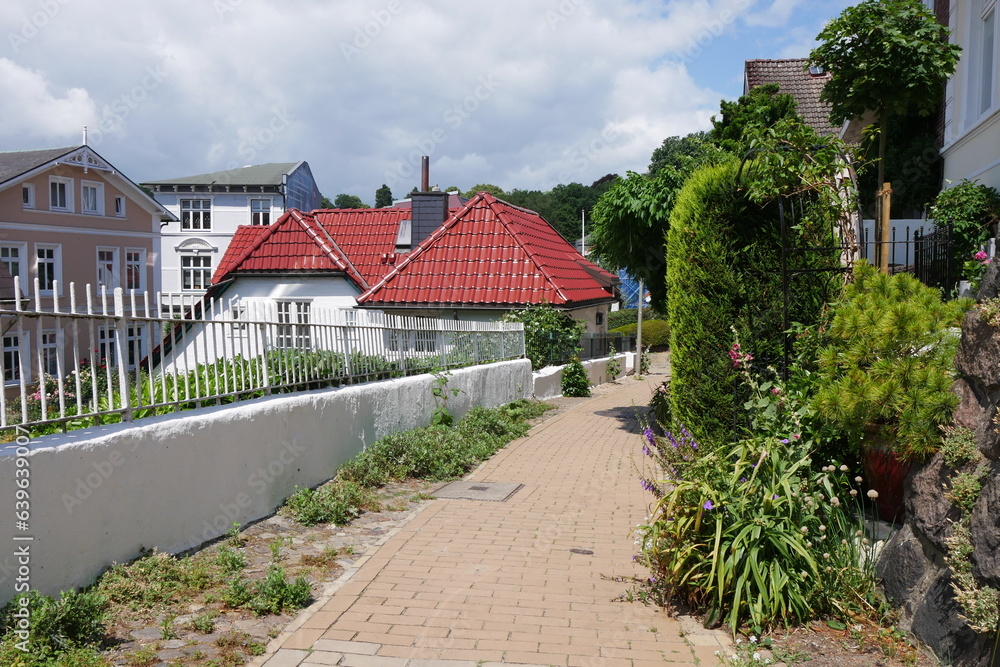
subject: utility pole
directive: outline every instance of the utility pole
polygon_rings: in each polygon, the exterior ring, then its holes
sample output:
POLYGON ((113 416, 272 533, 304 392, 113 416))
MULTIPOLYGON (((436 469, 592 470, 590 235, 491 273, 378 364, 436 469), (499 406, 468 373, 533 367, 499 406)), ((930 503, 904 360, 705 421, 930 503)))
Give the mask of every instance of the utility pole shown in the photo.
POLYGON ((586 246, 585 223, 585 217, 586 213, 584 208, 581 211, 581 255, 586 259, 586 246))
POLYGON ((638 313, 637 318, 636 359, 640 369, 641 369, 641 363, 642 347, 641 343, 642 339, 642 326, 644 299, 643 297, 644 289, 642 280, 640 279, 638 283, 639 288, 638 293, 638 313))

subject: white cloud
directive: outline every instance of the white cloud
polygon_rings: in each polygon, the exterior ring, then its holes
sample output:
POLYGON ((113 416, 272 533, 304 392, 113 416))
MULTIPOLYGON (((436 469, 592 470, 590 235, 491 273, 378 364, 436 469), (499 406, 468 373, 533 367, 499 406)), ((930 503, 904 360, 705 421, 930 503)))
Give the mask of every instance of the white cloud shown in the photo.
MULTIPOLYGON (((646 169, 651 151, 667 136, 705 128, 721 97, 736 97, 744 58, 775 57, 758 51, 756 43, 787 44, 809 6, 793 0, 639 0, 601 4, 590 0, 510 0, 506 3, 446 3, 441 0, 301 0, 294 5, 256 0, 177 0, 168 4, 105 0, 98 11, 86 3, 52 0, 59 7, 27 41, 0 51, 3 125, 0 135, 7 149, 73 143, 84 123, 96 127, 97 150, 137 181, 219 170, 235 164, 308 160, 324 193, 353 192, 368 201, 395 168, 413 169, 413 155, 432 153, 433 181, 465 188, 483 181, 510 187, 549 189, 564 179, 589 183, 609 172, 646 169)), ((39 0, 7 0, 0 9, 0 18, 16 32, 39 11, 39 0)), ((418 183, 409 172, 392 188, 401 192, 418 183)))
POLYGON ((75 87, 56 92, 44 73, 23 67, 8 58, 0 58, 0 117, 3 121, 0 125, 0 136, 6 141, 21 141, 25 139, 74 143, 78 143, 82 135, 82 129, 85 124, 93 125, 96 117, 95 105, 86 89, 75 87))

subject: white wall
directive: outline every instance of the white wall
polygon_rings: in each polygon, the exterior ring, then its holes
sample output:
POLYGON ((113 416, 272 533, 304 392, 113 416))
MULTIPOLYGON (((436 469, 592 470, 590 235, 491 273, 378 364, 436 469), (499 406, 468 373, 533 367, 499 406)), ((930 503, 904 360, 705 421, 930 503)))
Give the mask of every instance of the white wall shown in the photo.
MULTIPOLYGON (((561 385, 564 366, 548 366, 533 373, 533 397, 538 400, 545 400, 562 396, 562 390, 561 385)), ((606 369, 609 358, 602 358, 581 362, 588 374, 591 385, 598 385, 608 381, 606 369)), ((634 368, 636 353, 624 353, 615 356, 621 363, 620 375, 624 375, 628 371, 634 368)))
MULTIPOLYGON (((9 504, 0 515, 0 536, 10 546, 14 535, 31 535, 30 588, 50 594, 91 583, 106 566, 135 558, 143 547, 178 553, 224 534, 235 521, 242 524, 270 515, 297 486, 314 486, 330 478, 338 466, 384 435, 428 423, 435 406, 431 392, 434 376, 423 375, 333 389, 267 398, 153 418, 136 425, 116 425, 39 438, 29 445, 31 507, 30 533, 14 533, 14 484, 17 458, 14 444, 0 448, 0 485, 9 504)), ((452 414, 459 416, 475 405, 494 406, 531 395, 532 381, 529 360, 515 360, 453 371, 448 385, 463 390, 447 403, 452 414)), ((13 547, 0 554, 0 604, 13 597, 17 565, 13 547)))

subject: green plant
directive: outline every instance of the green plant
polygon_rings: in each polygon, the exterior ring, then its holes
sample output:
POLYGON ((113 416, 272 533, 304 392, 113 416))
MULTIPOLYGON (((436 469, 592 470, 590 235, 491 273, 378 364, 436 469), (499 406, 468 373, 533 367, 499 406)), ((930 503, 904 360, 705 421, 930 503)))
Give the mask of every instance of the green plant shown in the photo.
POLYGON ((218 615, 218 612, 210 611, 192 618, 190 622, 191 627, 196 631, 203 634, 211 634, 215 628, 215 619, 218 615))
POLYGON ((621 373, 621 363, 617 356, 618 353, 612 341, 609 345, 608 354, 609 358, 606 365, 606 371, 609 381, 614 382, 621 373))
POLYGON ((938 225, 951 225, 953 240, 953 257, 959 261, 966 261, 964 278, 971 280, 984 269, 983 261, 989 259, 984 255, 980 258, 973 257, 990 235, 991 227, 1000 221, 1000 192, 993 188, 964 179, 958 183, 939 193, 935 199, 930 211, 930 215, 938 225))
POLYGON ((756 635, 750 635, 745 642, 742 638, 737 638, 735 642, 735 651, 731 653, 720 651, 714 652, 719 658, 719 664, 725 667, 752 667, 756 665, 770 665, 775 662, 772 658, 765 655, 760 651, 770 651, 773 645, 770 638, 764 638, 758 642, 756 635))
MULTIPOLYGON (((607 323, 610 332, 624 326, 637 323, 637 308, 631 308, 629 309, 621 309, 616 311, 612 311, 608 314, 607 323)), ((650 307, 643 307, 643 319, 644 323, 652 320, 666 320, 666 313, 656 311, 650 307)))
POLYGON ((820 413, 858 443, 866 430, 877 429, 897 455, 903 458, 923 457, 939 445, 939 425, 948 423, 957 400, 951 389, 953 373, 952 363, 959 340, 955 328, 972 303, 965 299, 943 302, 939 291, 925 286, 908 274, 884 275, 863 262, 855 267, 854 282, 846 287, 841 301, 836 307, 828 335, 829 344, 820 351, 818 382, 815 404, 820 413))
POLYGON ((281 613, 285 609, 296 609, 306 606, 311 598, 309 582, 302 576, 290 581, 286 578, 283 568, 273 563, 264 578, 253 583, 241 578, 232 581, 224 596, 225 601, 229 606, 246 608, 258 615, 281 613))
POLYGON ((240 571, 246 567, 246 559, 243 553, 236 551, 226 546, 223 546, 218 549, 215 560, 225 574, 231 574, 240 571))
POLYGON ((649 404, 653 420, 658 424, 664 427, 669 428, 672 422, 670 399, 670 385, 669 381, 665 381, 658 386, 653 392, 649 404))
POLYGON ((241 548, 247 544, 247 537, 241 533, 241 525, 237 522, 234 521, 229 531, 227 531, 226 536, 227 541, 232 547, 241 548))
MULTIPOLYGON (((24 648, 30 648, 31 654, 38 659, 38 665, 47 664, 44 660, 64 660, 69 655, 79 654, 82 665, 84 659, 90 660, 91 653, 88 648, 96 645, 105 637, 109 615, 108 599, 97 590, 83 591, 64 591, 58 599, 33 591, 15 597, 0 612, 0 657, 25 656, 24 648), (25 629, 23 624, 25 609, 30 616, 26 636, 14 631, 25 629), (28 605, 20 605, 23 599, 28 605)), ((18 664, 13 662, 2 664, 18 664)))
POLYGON ((561 384, 561 389, 564 396, 571 397, 586 397, 591 395, 590 384, 587 372, 577 356, 572 359, 563 369, 561 384))
POLYGON ((174 624, 175 615, 169 614, 160 622, 161 632, 161 639, 168 640, 178 639, 178 636, 174 624))
POLYGON ((453 418, 447 408, 447 402, 450 397, 457 397, 461 391, 459 388, 448 388, 448 379, 450 372, 444 371, 433 374, 432 394, 436 406, 431 419, 431 425, 451 426, 453 422, 453 418))
POLYGON ((375 509, 378 501, 365 487, 354 481, 336 478, 330 482, 315 489, 297 487, 295 493, 287 499, 281 511, 304 525, 310 526, 322 523, 346 524, 366 509, 375 509))
MULTIPOLYGON (((670 345, 669 324, 663 320, 652 319, 650 320, 644 320, 642 326, 642 343, 644 347, 661 347, 670 345)), ((637 323, 631 323, 612 330, 612 333, 621 333, 625 335, 633 336, 637 334, 638 328, 637 323)))
POLYGON ((548 365, 560 364, 578 351, 579 347, 580 337, 586 326, 583 322, 577 321, 564 312, 557 310, 550 304, 543 303, 509 311, 503 316, 503 322, 523 322, 525 339, 525 355, 531 360, 533 371, 548 365))
POLYGON ((639 358, 639 375, 642 376, 648 374, 651 368, 651 362, 649 354, 650 350, 649 346, 645 346, 641 351, 639 358))

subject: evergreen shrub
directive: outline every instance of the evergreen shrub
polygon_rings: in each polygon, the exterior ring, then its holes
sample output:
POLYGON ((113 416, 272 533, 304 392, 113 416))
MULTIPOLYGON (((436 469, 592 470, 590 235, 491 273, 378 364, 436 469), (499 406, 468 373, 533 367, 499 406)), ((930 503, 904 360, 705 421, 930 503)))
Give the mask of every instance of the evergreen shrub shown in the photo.
MULTIPOLYGON (((644 320, 642 327, 642 345, 645 347, 654 347, 669 346, 670 342, 670 331, 668 322, 664 320, 644 320)), ((634 323, 613 329, 610 333, 621 333, 626 336, 634 336, 637 332, 637 323, 634 323)))

